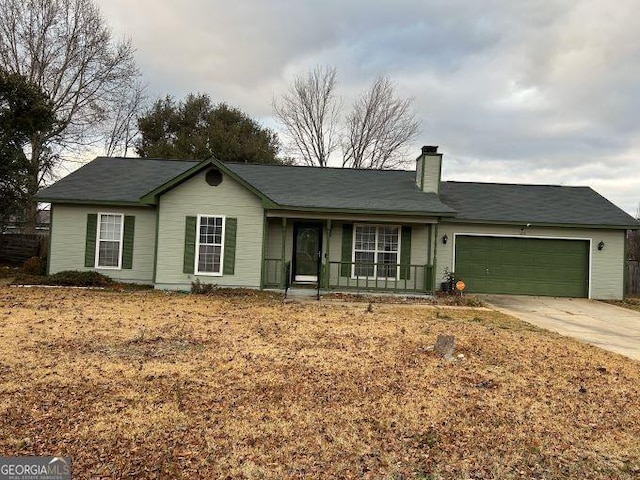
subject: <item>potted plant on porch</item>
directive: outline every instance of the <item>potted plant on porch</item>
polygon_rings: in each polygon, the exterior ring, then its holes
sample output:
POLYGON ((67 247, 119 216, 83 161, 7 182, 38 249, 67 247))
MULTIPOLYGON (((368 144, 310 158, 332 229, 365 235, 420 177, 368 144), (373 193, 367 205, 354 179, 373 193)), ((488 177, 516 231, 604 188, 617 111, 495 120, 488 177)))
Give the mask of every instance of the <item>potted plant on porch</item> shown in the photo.
POLYGON ((455 293, 457 279, 454 272, 445 267, 443 276, 443 280, 441 283, 441 291, 448 293, 455 293))

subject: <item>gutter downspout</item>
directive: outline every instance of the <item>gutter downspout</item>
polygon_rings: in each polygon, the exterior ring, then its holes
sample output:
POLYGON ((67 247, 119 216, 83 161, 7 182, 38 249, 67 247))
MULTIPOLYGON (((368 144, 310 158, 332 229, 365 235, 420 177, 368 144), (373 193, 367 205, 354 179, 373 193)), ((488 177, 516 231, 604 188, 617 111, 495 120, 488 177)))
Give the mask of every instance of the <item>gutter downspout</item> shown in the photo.
POLYGON ((49 275, 51 274, 52 245, 53 235, 53 231, 54 205, 55 204, 51 203, 50 208, 49 231, 49 235, 47 259, 46 274, 49 275))
POLYGON ((285 257, 286 249, 286 240, 287 222, 287 218, 283 216, 282 221, 282 232, 281 255, 282 262, 281 267, 281 282, 283 290, 285 290, 285 298, 286 296, 286 292, 288 284, 286 277, 286 261, 285 257))
POLYGON ((627 247, 629 230, 624 230, 624 237, 623 260, 623 288, 622 297, 624 300, 627 296, 627 288, 629 273, 629 267, 627 247))
POLYGON ((158 253, 159 227, 160 217, 160 199, 158 200, 157 206, 155 208, 155 212, 156 216, 155 221, 155 241, 154 245, 153 276, 152 280, 155 288, 156 282, 157 271, 158 253))
POLYGON ((266 210, 263 209, 263 226, 262 249, 262 260, 261 264, 260 285, 260 290, 263 290, 265 288, 266 278, 267 273, 266 260, 268 241, 268 221, 266 213, 266 210))
POLYGON ((433 254, 433 263, 432 261, 433 267, 432 279, 433 295, 437 290, 436 277, 437 265, 437 257, 438 239, 439 225, 437 222, 435 225, 434 245, 433 254))
POLYGON ((330 248, 332 229, 332 220, 327 218, 326 227, 326 234, 327 240, 325 250, 325 260, 324 264, 325 272, 325 279, 324 286, 328 291, 330 282, 330 272, 331 274, 330 267, 331 263, 330 248))

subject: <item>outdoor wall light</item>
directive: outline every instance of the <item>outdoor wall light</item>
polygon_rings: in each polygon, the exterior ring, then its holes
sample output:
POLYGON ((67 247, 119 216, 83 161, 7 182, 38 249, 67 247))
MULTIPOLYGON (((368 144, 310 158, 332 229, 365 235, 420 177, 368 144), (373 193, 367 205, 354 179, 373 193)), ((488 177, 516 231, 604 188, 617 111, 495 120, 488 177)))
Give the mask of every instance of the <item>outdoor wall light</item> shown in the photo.
POLYGON ((448 237, 446 233, 445 235, 443 235, 442 239, 442 243, 446 245, 448 241, 448 237))
POLYGON ((598 250, 603 250, 603 249, 605 245, 606 244, 602 241, 601 240, 598 244, 598 250))

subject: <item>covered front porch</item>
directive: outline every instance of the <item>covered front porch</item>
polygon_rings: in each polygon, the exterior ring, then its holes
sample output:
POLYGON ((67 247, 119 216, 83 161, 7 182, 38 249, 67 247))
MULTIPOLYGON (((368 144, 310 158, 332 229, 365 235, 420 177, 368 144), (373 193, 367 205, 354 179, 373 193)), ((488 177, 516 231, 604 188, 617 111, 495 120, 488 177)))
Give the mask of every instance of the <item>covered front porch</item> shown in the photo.
POLYGON ((359 291, 374 291, 392 293, 428 294, 433 292, 435 283, 433 260, 436 247, 434 240, 437 228, 435 219, 424 217, 403 217, 359 216, 287 213, 277 211, 268 213, 265 217, 261 287, 270 289, 303 288, 320 288, 326 290, 359 291))

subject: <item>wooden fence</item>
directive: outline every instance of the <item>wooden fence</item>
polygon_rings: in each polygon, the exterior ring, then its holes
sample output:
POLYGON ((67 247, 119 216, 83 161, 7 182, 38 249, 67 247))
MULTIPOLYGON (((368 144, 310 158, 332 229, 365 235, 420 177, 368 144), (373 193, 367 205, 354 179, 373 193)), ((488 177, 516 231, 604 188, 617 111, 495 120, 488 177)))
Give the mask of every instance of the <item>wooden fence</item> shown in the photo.
POLYGON ((48 247, 48 236, 20 234, 0 234, 0 263, 16 266, 21 266, 27 258, 37 256, 46 256, 48 247))
POLYGON ((636 295, 640 294, 640 261, 633 261, 629 260, 627 263, 627 281, 626 285, 627 289, 626 294, 632 295, 636 295))

